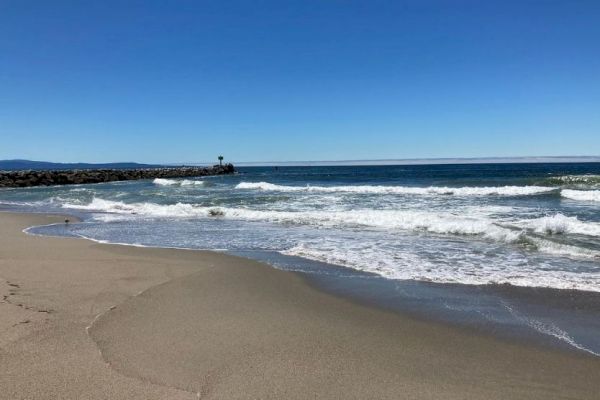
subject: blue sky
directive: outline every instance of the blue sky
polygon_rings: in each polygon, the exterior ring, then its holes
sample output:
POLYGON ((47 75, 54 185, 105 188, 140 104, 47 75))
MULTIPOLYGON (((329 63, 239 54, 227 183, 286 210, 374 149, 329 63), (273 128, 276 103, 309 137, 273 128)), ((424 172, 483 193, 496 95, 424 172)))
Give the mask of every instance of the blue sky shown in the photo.
POLYGON ((196 162, 213 160, 220 153, 233 161, 319 160, 600 154, 600 1, 158 1, 40 1, 0 0, 0 158, 23 158, 57 161, 85 161, 196 162))

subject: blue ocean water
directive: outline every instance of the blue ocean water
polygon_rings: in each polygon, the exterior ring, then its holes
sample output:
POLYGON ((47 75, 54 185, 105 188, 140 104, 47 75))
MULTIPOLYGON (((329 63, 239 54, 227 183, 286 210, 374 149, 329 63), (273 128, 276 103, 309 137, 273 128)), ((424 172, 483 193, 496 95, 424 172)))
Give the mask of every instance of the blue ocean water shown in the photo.
POLYGON ((600 163, 568 164, 496 164, 312 167, 242 167, 236 175, 186 179, 122 182, 101 184, 0 190, 0 208, 25 210, 67 212, 80 215, 84 223, 35 228, 32 233, 80 236, 113 243, 220 250, 266 261, 277 267, 309 273, 323 287, 388 307, 423 313, 482 326, 499 325, 518 331, 534 333, 590 353, 600 353, 600 326, 596 304, 600 291, 600 163))

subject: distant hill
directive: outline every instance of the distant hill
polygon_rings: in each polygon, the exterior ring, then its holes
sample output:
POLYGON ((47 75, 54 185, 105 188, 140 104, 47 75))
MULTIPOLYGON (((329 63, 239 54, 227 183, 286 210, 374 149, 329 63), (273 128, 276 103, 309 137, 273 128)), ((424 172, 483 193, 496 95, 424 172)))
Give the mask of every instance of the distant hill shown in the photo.
POLYGON ((162 165, 152 164, 143 164, 131 162, 109 163, 57 163, 40 161, 22 160, 16 159, 18 160, 0 160, 0 170, 8 171, 23 170, 59 170, 82 169, 125 169, 148 168, 153 168, 162 167, 162 165))

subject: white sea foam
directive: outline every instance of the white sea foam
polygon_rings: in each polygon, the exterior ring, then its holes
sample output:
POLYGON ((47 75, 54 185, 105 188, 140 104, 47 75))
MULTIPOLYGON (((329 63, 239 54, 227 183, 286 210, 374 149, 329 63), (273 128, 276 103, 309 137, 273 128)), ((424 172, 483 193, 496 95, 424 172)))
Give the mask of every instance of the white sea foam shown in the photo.
POLYGON ((566 216, 560 213, 551 216, 547 216, 535 219, 529 219, 520 221, 520 226, 529 228, 533 230, 537 233, 554 235, 559 234, 567 234, 571 233, 592 236, 600 236, 600 224, 595 222, 583 221, 579 220, 576 216, 572 217, 566 216))
POLYGON ((600 260, 600 252, 595 250, 563 243, 541 238, 527 238, 540 252, 557 256, 576 258, 586 258, 600 260))
POLYGON ((255 210, 243 208, 211 207, 204 207, 192 204, 179 203, 170 205, 163 205, 152 203, 128 203, 94 198, 92 202, 86 205, 68 203, 63 205, 64 208, 98 211, 123 214, 137 214, 154 217, 222 217, 250 221, 259 221, 327 227, 364 227, 418 231, 445 234, 468 235, 479 235, 492 239, 505 242, 514 242, 519 240, 521 232, 502 227, 483 217, 470 217, 444 213, 404 210, 373 210, 317 211, 277 211, 255 210))
POLYGON ((94 198, 89 204, 66 203, 62 205, 63 208, 105 212, 121 214, 136 214, 154 217, 186 217, 203 216, 208 215, 205 209, 196 207, 191 204, 178 203, 171 205, 163 205, 152 203, 126 203, 119 201, 115 201, 98 198, 94 198))
POLYGON ((165 186, 200 186, 204 185, 204 181, 189 180, 183 179, 185 180, 179 180, 169 179, 157 178, 153 180, 154 185, 165 186))
MULTIPOLYGON (((63 203, 63 208, 87 210, 123 214, 136 214, 157 217, 196 217, 217 216, 250 221, 264 221, 328 227, 349 226, 395 229, 464 235, 480 235, 508 242, 517 241, 522 234, 522 230, 529 228, 537 233, 546 234, 560 234, 573 233, 600 237, 600 224, 595 222, 582 221, 575 217, 569 217, 559 213, 552 216, 520 220, 512 227, 507 223, 502 223, 486 216, 485 212, 473 213, 463 213, 437 212, 410 210, 375 210, 371 209, 355 210, 336 210, 289 211, 257 210, 245 208, 215 207, 205 207, 194 204, 180 203, 165 205, 153 203, 130 203, 94 198, 89 204, 63 203)), ((491 207, 491 211, 512 209, 508 207, 491 207)))
POLYGON ((190 180, 182 180, 181 182, 181 186, 205 186, 206 184, 206 182, 204 181, 190 180))
POLYGON ((474 214, 409 210, 351 210, 329 211, 314 210, 308 211, 288 211, 256 210, 245 208, 217 207, 206 207, 194 204, 179 203, 167 205, 151 203, 127 203, 96 198, 89 204, 66 203, 62 206, 66 208, 113 213, 109 215, 97 215, 96 220, 113 221, 122 218, 128 219, 135 215, 147 217, 170 218, 223 218, 235 220, 268 222, 280 224, 305 225, 321 228, 331 228, 357 230, 375 230, 423 233, 442 235, 473 236, 498 243, 519 244, 529 244, 545 253, 563 256, 598 258, 600 254, 596 251, 528 235, 528 230, 542 235, 573 234, 600 236, 600 223, 581 221, 574 217, 569 217, 559 214, 553 216, 516 221, 512 223, 497 221, 484 213, 474 214))
POLYGON ((488 187, 435 187, 437 186, 423 187, 393 186, 373 185, 333 186, 292 186, 278 185, 266 182, 241 182, 235 187, 238 189, 244 189, 269 191, 292 192, 319 192, 332 193, 337 192, 371 194, 395 194, 418 195, 445 195, 468 196, 487 196, 491 195, 506 196, 512 196, 535 195, 549 192, 556 189, 552 187, 540 186, 510 186, 488 187))
POLYGON ((442 243, 429 244, 432 248, 427 249, 423 241, 412 243, 402 248, 375 247, 367 243, 358 243, 329 238, 310 241, 304 241, 282 252, 284 255, 296 256, 322 262, 339 265, 379 275, 389 279, 406 280, 413 280, 442 283, 456 283, 476 285, 497 284, 508 284, 527 287, 547 287, 561 289, 573 289, 591 291, 600 291, 600 277, 597 273, 589 272, 584 273, 550 268, 541 268, 526 262, 525 256, 515 254, 498 258, 490 258, 484 254, 479 257, 474 253, 457 253, 456 249, 442 243))
POLYGON ((169 186, 176 185, 179 183, 175 180, 169 179, 155 178, 153 181, 154 184, 162 186, 169 186))
POLYGON ((55 196, 43 200, 31 201, 8 201, 0 200, 0 204, 5 205, 14 206, 31 207, 35 208, 64 203, 66 199, 59 196, 55 196))
POLYGON ((526 316, 515 309, 505 301, 502 302, 504 306, 512 316, 526 325, 543 334, 554 337, 559 340, 564 342, 578 349, 596 356, 600 356, 600 354, 590 349, 579 343, 566 331, 562 329, 552 322, 544 322, 534 318, 526 316))
POLYGON ((27 202, 23 201, 17 202, 14 201, 0 200, 0 205, 19 206, 35 206, 39 204, 41 205, 43 203, 39 202, 27 202))
POLYGON ((594 202, 600 202, 600 190, 582 190, 562 189, 561 192, 561 196, 572 200, 594 202))

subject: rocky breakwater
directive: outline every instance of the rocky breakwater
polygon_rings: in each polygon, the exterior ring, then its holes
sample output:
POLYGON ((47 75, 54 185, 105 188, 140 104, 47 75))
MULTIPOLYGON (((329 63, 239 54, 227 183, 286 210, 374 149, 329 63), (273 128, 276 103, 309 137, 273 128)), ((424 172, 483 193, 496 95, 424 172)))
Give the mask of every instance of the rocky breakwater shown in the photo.
POLYGON ((171 178, 194 177, 228 174, 233 174, 235 171, 233 164, 224 164, 211 167, 193 167, 189 166, 140 169, 97 169, 75 170, 36 170, 0 172, 0 187, 23 187, 97 183, 119 181, 162 178, 166 179, 171 178))

